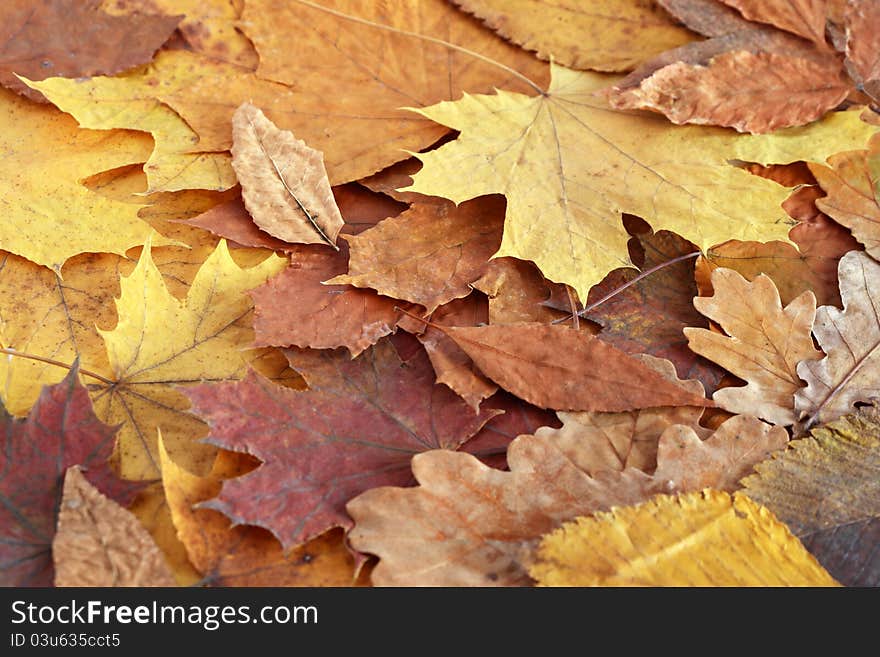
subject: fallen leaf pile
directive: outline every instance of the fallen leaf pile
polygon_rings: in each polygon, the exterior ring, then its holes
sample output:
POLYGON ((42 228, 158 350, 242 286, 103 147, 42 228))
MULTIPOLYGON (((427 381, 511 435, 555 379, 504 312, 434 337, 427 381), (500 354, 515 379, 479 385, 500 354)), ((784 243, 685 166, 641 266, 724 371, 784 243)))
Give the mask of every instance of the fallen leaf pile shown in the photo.
POLYGON ((392 3, 310 0, 15 0, 0 6, 0 208, 0 422, 0 584, 7 586, 621 586, 880 586, 880 261, 880 5, 872 0, 560 0, 408 0, 392 3))

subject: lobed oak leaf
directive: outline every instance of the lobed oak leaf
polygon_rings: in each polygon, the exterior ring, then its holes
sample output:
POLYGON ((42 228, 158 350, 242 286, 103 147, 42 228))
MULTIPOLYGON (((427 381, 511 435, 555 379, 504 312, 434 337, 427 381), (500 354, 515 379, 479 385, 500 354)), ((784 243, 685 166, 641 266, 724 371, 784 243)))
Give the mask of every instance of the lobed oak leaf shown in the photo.
POLYGON ((501 35, 528 50, 536 51, 537 56, 546 60, 552 59, 566 67, 604 71, 620 71, 632 69, 648 57, 691 40, 692 35, 677 25, 652 1, 638 0, 619 0, 615 2, 604 0, 567 0, 549 5, 535 0, 454 0, 455 4, 476 16, 501 35))
POLYGON ((291 365, 304 376, 310 388, 302 393, 278 386, 251 373, 244 381, 201 385, 185 389, 195 412, 212 426, 208 442, 222 448, 250 453, 264 462, 256 471, 226 482, 220 495, 205 506, 221 511, 238 523, 254 524, 272 531, 286 549, 302 543, 334 527, 349 527, 351 523, 343 508, 346 502, 360 492, 382 484, 405 484, 410 478, 408 466, 411 456, 428 449, 458 449, 500 410, 486 409, 477 414, 445 386, 435 385, 433 370, 421 346, 413 357, 403 360, 387 339, 352 360, 342 352, 290 351, 291 365))
POLYGON ((251 302, 245 292, 281 270, 286 260, 272 255, 254 267, 243 269, 232 260, 225 243, 221 241, 199 270, 183 302, 171 294, 154 262, 148 244, 131 274, 120 281, 121 296, 115 301, 119 320, 114 329, 98 330, 106 345, 109 362, 109 381, 93 386, 92 393, 97 414, 108 423, 121 424, 116 453, 122 475, 130 479, 159 478, 159 469, 155 433, 157 425, 162 428, 168 450, 176 461, 194 471, 208 470, 215 455, 211 446, 195 443, 193 439, 204 432, 203 425, 186 411, 188 404, 185 396, 173 386, 203 381, 238 379, 247 371, 247 357, 240 351, 250 344, 252 333, 249 325, 251 302))
POLYGON ((16 74, 35 80, 57 76, 73 78, 112 74, 150 61, 154 54, 171 35, 182 16, 141 14, 122 18, 101 11, 100 0, 5 0, 0 6, 0 84, 39 102, 43 97, 20 81, 16 74))
POLYGON ((795 410, 801 424, 807 429, 819 422, 825 423, 852 411, 854 403, 870 400, 880 394, 880 383, 877 379, 878 349, 880 345, 880 324, 876 310, 875 292, 880 286, 880 264, 862 252, 854 251, 842 256, 839 266, 840 289, 843 305, 842 311, 832 306, 822 306, 817 310, 813 332, 820 347, 827 355, 820 360, 806 360, 798 365, 796 374, 808 384, 795 393, 795 410))
POLYGON ((762 274, 750 282, 733 270, 720 268, 712 272, 713 297, 696 297, 693 304, 701 313, 719 325, 727 335, 700 328, 685 328, 684 333, 692 350, 721 365, 747 383, 745 387, 727 387, 715 392, 712 399, 728 411, 758 416, 780 426, 795 423, 794 395, 804 385, 798 376, 799 362, 821 359, 822 353, 814 348, 811 334, 816 308, 815 295, 806 291, 783 308, 773 280, 762 274))
POLYGON ((175 581, 158 547, 133 514, 102 494, 89 483, 78 466, 71 466, 66 472, 57 523, 57 528, 52 544, 52 554, 55 570, 54 584, 58 587, 174 586, 175 581))
POLYGON ((252 43, 237 30, 236 23, 240 18, 243 5, 243 0, 103 0, 101 7, 106 12, 115 15, 130 15, 142 13, 158 13, 183 14, 178 29, 189 47, 195 51, 220 60, 255 69, 258 63, 258 57, 252 43))
POLYGON ((470 294, 471 284, 481 276, 489 259, 499 248, 504 217, 504 199, 496 195, 466 202, 457 207, 453 203, 439 199, 431 203, 415 203, 405 212, 355 236, 344 237, 350 246, 349 273, 331 278, 327 284, 348 284, 375 289, 379 294, 421 305, 430 313, 441 305, 470 294))
POLYGON ((767 136, 734 135, 714 128, 672 126, 658 117, 616 113, 592 93, 607 83, 602 76, 555 67, 549 94, 536 98, 503 92, 490 96, 469 96, 419 111, 424 115, 462 132, 457 140, 417 157, 425 164, 409 191, 444 196, 459 203, 484 194, 503 192, 508 200, 503 240, 497 256, 511 256, 535 262, 548 279, 572 285, 580 298, 612 268, 630 265, 625 249, 628 236, 618 218, 623 211, 646 219, 656 229, 674 231, 703 249, 731 239, 786 239, 787 226, 779 220, 777 209, 787 191, 775 183, 751 175, 727 163, 732 159, 765 164, 820 159, 850 143, 862 143, 873 129, 860 122, 856 112, 837 112, 805 129, 791 129, 767 136), (471 172, 462 178, 460 170, 471 172))
POLYGON ((218 511, 198 506, 218 494, 224 480, 242 475, 234 454, 226 452, 219 453, 208 477, 198 477, 186 471, 170 459, 160 440, 159 447, 162 471, 162 481, 177 534, 185 545, 189 558, 202 575, 201 584, 218 586, 347 586, 353 583, 355 573, 353 559, 343 542, 341 532, 333 532, 323 535, 296 549, 284 551, 278 541, 265 529, 253 526, 231 525, 229 519, 218 511))
MULTIPOLYGON (((619 505, 635 504, 659 492, 676 492, 704 481, 732 482, 787 439, 785 429, 767 426, 755 418, 738 418, 732 430, 728 429, 706 447, 695 438, 681 442, 680 426, 669 427, 660 438, 660 444, 671 443, 661 450, 657 473, 653 477, 631 467, 618 471, 602 469, 590 473, 582 468, 595 465, 594 451, 603 439, 602 430, 585 428, 581 439, 557 439, 558 432, 546 430, 514 440, 508 450, 509 473, 489 468, 468 454, 434 451, 413 457, 413 472, 420 485, 414 488, 383 487, 367 491, 348 503, 347 508, 355 522, 348 539, 355 549, 381 557, 371 576, 376 586, 391 585, 520 585, 529 583, 527 568, 531 550, 538 538, 566 520, 619 505), (661 459, 673 457, 668 465, 661 459)), ((656 436, 654 425, 647 424, 644 431, 656 436)))
POLYGON ((321 153, 311 148, 288 131, 280 130, 254 105, 244 102, 235 112, 232 121, 233 138, 232 164, 242 188, 243 201, 257 226, 272 236, 290 243, 325 244, 337 250, 336 239, 344 223, 331 191, 321 153))
POLYGON ((528 323, 513 325, 470 327, 440 327, 474 362, 483 374, 506 390, 539 407, 560 410, 587 411, 623 411, 649 407, 686 405, 707 406, 713 405, 701 394, 693 394, 671 384, 662 376, 632 357, 591 335, 565 326, 528 323))
POLYGON ((880 139, 872 136, 867 149, 838 153, 828 158, 828 166, 811 162, 810 168, 826 196, 816 200, 817 207, 841 224, 851 229, 854 236, 874 258, 880 256, 880 194, 877 189, 880 182, 880 139))
POLYGON ((791 533, 772 513, 740 494, 734 495, 708 490, 674 497, 660 496, 634 507, 618 508, 591 518, 579 518, 544 537, 529 572, 542 586, 836 586, 837 582, 824 570, 791 533))
POLYGON ((880 461, 880 418, 876 407, 868 407, 811 431, 812 436, 791 442, 789 449, 756 466, 756 473, 741 481, 747 495, 776 514, 830 573, 842 583, 851 586, 877 586, 880 582, 880 561, 876 548, 880 535, 880 488, 876 474, 880 461))
POLYGON ((102 490, 121 502, 128 502, 134 489, 119 481, 107 465, 116 431, 95 417, 86 389, 77 381, 77 370, 75 366, 60 383, 43 388, 39 398, 26 419, 15 419, 5 408, 0 408, 0 420, 3 426, 3 447, 0 451, 0 490, 4 503, 0 510, 0 583, 4 586, 50 586, 53 580, 52 560, 50 548, 55 529, 65 470, 75 464, 87 468, 87 477, 102 490))

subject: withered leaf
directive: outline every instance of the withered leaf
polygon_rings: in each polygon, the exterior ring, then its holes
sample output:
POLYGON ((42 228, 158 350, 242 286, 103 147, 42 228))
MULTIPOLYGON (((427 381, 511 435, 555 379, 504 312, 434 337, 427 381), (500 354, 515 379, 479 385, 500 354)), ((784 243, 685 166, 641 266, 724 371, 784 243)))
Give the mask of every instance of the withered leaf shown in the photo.
POLYGON ((310 390, 299 392, 280 387, 252 373, 241 383, 206 384, 185 389, 195 410, 212 428, 207 441, 225 449, 248 452, 264 462, 257 470, 226 482, 220 495, 204 505, 223 512, 238 523, 254 524, 270 530, 287 550, 334 527, 351 526, 343 505, 362 491, 382 484, 403 484, 411 480, 408 467, 411 456, 427 449, 457 449, 499 411, 487 409, 477 414, 449 389, 434 383, 434 373, 421 346, 415 356, 403 361, 387 339, 353 360, 344 352, 290 351, 291 365, 306 378, 310 390))
POLYGON ((326 244, 337 249, 336 238, 344 223, 333 196, 321 154, 288 131, 278 129, 263 113, 260 109, 249 103, 243 103, 234 113, 232 121, 233 137, 232 164, 242 188, 242 195, 245 205, 259 227, 270 235, 291 243, 326 244))
POLYGON ((134 515, 96 490, 86 479, 78 466, 71 466, 66 473, 57 524, 57 530, 51 547, 55 569, 55 587, 174 586, 175 582, 161 552, 149 534, 134 515))
POLYGON ((805 292, 786 306, 782 306, 777 290, 770 278, 762 274, 750 282, 733 270, 720 268, 712 272, 713 297, 696 297, 693 304, 702 314, 720 325, 727 335, 700 328, 684 328, 690 348, 724 367, 748 383, 743 387, 728 387, 714 392, 713 400, 730 412, 754 415, 776 424, 787 425, 795 423, 794 395, 803 385, 797 374, 799 362, 821 358, 822 354, 814 348, 811 333, 817 301, 811 292, 805 292))
POLYGON ((876 475, 880 462, 880 414, 874 405, 812 430, 811 437, 793 441, 789 449, 756 466, 756 473, 741 481, 747 495, 770 509, 802 540, 809 551, 843 584, 854 586, 880 586, 880 555, 876 549, 880 539, 880 480, 876 475))
POLYGON ((880 98, 880 5, 872 0, 848 0, 845 11, 846 37, 846 63, 848 71, 858 85, 875 99, 880 98))

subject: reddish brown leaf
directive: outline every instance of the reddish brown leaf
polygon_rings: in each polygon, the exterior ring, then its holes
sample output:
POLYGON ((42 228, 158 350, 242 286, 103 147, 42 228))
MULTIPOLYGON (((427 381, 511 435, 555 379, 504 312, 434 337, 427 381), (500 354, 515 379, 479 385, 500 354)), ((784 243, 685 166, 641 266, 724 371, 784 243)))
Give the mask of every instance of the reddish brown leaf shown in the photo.
POLYGON ((117 479, 106 463, 112 451, 116 431, 99 421, 95 415, 86 389, 78 383, 76 370, 72 370, 62 382, 45 388, 26 419, 14 419, 4 408, 0 408, 4 446, 0 452, 0 536, 0 586, 51 586, 54 578, 50 549, 55 530, 64 474, 68 467, 81 464, 89 481, 110 497, 123 504, 129 502, 136 488, 117 479))
POLYGON ((506 202, 502 196, 492 195, 465 202, 458 206, 449 201, 434 200, 428 203, 414 203, 410 210, 357 236, 345 236, 351 250, 348 274, 333 278, 329 283, 354 285, 360 288, 371 288, 384 295, 422 305, 430 312, 438 306, 471 293, 470 285, 481 276, 489 259, 500 247, 506 202))
MULTIPOLYGON (((470 357, 457 346, 455 342, 438 329, 429 325, 422 325, 426 330, 417 336, 419 340, 424 346, 435 371, 438 383, 445 384, 460 396, 477 412, 482 401, 497 391, 497 386, 485 378, 474 365, 470 357)), ((451 326, 477 326, 488 322, 488 303, 483 295, 474 293, 462 299, 457 299, 438 308, 431 316, 432 321, 451 326)))
POLYGON ((746 19, 769 24, 815 42, 820 45, 825 45, 826 0, 720 0, 725 4, 739 10, 746 19))
POLYGON ((684 405, 713 406, 711 402, 701 396, 684 391, 644 364, 597 338, 565 326, 530 323, 500 326, 466 327, 443 327, 444 331, 466 352, 485 375, 513 394, 539 407, 560 410, 591 411, 621 411, 647 407, 684 405))
POLYGON ((544 304, 550 298, 552 290, 564 287, 545 279, 538 268, 533 263, 509 257, 502 257, 490 261, 486 268, 486 273, 472 285, 488 296, 488 318, 490 324, 510 324, 520 322, 538 322, 547 323, 565 316, 565 312, 560 312, 544 304))
POLYGON ((679 62, 666 66, 641 82, 640 87, 611 95, 612 106, 619 109, 648 109, 661 112, 677 125, 689 123, 728 126, 742 132, 763 133, 786 127, 806 124, 819 118, 846 98, 851 88, 851 83, 834 57, 818 61, 768 53, 753 54, 747 51, 734 51, 715 56, 706 67, 679 62))
POLYGON ((720 36, 753 27, 752 23, 746 20, 736 11, 721 4, 716 0, 658 0, 658 4, 662 6, 691 30, 709 37, 720 36))
POLYGON ((455 449, 475 434, 498 411, 486 409, 477 415, 447 387, 434 384, 434 374, 424 350, 403 361, 387 339, 352 361, 345 352, 290 351, 291 365, 305 377, 310 389, 303 392, 282 388, 253 373, 243 382, 202 385, 185 389, 197 414, 211 425, 210 443, 235 451, 246 451, 264 462, 256 471, 226 482, 220 495, 207 504, 238 522, 257 525, 269 530, 289 549, 331 528, 351 526, 343 506, 349 499, 369 488, 389 484, 403 485, 410 481, 409 462, 413 454, 432 449, 455 449))
POLYGON ((880 4, 873 0, 849 0, 845 11, 847 68, 854 80, 872 96, 876 99, 880 99, 880 4))
POLYGON ((42 94, 29 88, 15 77, 15 73, 34 81, 58 76, 73 78, 115 73, 150 61, 156 51, 174 31, 183 16, 141 15, 129 17, 110 16, 99 9, 100 0, 4 0, 0 5, 0 83, 34 100, 45 102, 42 94))

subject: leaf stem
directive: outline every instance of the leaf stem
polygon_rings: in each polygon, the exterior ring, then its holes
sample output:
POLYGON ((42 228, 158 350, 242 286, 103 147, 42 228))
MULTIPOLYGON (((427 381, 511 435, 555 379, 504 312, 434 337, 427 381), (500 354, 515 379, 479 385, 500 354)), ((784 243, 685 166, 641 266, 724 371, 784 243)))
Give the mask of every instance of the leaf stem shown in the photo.
MULTIPOLYGON (((56 360, 41 356, 18 351, 14 349, 6 348, 0 348, 0 353, 4 354, 33 360, 57 366, 70 370, 72 369, 72 365, 56 360)), ((111 386, 115 385, 115 382, 99 374, 80 368, 79 373, 93 378, 111 386)))
POLYGON ((548 93, 531 79, 512 68, 477 52, 444 40, 374 22, 338 11, 306 0, 296 0, 299 4, 328 13, 342 19, 351 21, 378 29, 384 30, 437 44, 458 52, 471 56, 493 66, 498 67, 531 87, 538 93, 544 97, 548 93))
MULTIPOLYGON (((581 317, 583 317, 594 309, 635 284, 663 268, 701 255, 701 251, 691 253, 682 255, 667 261, 660 263, 641 273, 631 280, 608 293, 600 299, 585 307, 576 314, 581 317)), ((552 323, 556 324, 567 321, 571 318, 567 316, 553 321, 552 323)))

